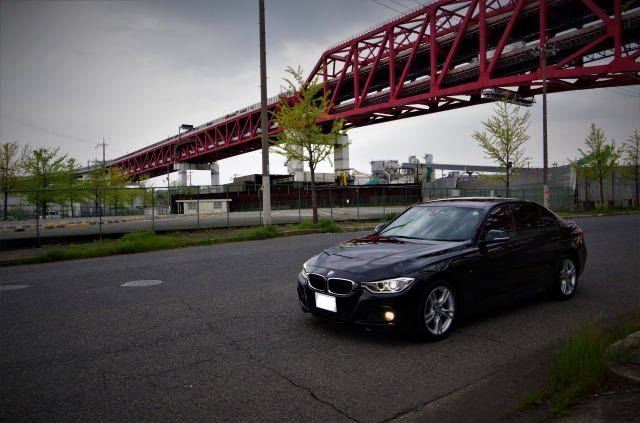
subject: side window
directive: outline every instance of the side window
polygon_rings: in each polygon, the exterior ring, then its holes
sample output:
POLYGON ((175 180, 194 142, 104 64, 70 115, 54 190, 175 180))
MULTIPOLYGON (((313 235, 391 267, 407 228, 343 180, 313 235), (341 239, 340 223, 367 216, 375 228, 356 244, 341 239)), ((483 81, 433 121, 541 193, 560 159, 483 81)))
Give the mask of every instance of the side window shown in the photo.
POLYGON ((558 223, 555 216, 545 208, 540 208, 541 218, 541 224, 545 229, 546 230, 550 230, 557 229, 558 227, 558 223))
POLYGON ((555 219, 545 210, 538 206, 531 204, 521 204, 514 207, 515 214, 518 224, 518 231, 519 235, 523 236, 545 232, 555 228, 555 219))
POLYGON ((506 205, 497 208, 491 211, 486 220, 483 228, 482 237, 483 237, 491 230, 502 230, 506 232, 509 237, 514 237, 516 227, 510 206, 506 205))

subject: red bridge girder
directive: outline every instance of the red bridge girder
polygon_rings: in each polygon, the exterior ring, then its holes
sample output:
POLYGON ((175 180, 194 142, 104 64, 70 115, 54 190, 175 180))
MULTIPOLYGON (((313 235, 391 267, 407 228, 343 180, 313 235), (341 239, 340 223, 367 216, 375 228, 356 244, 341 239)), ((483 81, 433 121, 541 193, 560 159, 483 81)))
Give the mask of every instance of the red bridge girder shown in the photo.
MULTIPOLYGON (((174 170, 172 166, 177 163, 184 162, 198 164, 209 163, 257 150, 261 148, 261 113, 260 104, 235 112, 157 143, 111 162, 110 166, 125 169, 129 176, 135 179, 143 174, 148 174, 152 177, 162 175, 174 170)), ((269 100, 269 134, 275 133, 277 129, 271 114, 277 108, 279 96, 269 100)))
MULTIPOLYGON (((623 11, 622 0, 441 0, 415 10, 334 46, 324 52, 307 79, 323 81, 333 104, 331 115, 344 117, 350 126, 363 126, 491 102, 506 92, 526 102, 542 91, 542 64, 541 49, 547 53, 547 93, 640 84, 640 8, 623 11)), ((123 167, 133 178, 145 173, 156 176, 166 173, 167 167, 180 162, 207 163, 261 149, 261 112, 258 104, 158 143, 112 162, 112 166, 123 167)), ((270 100, 268 108, 271 113, 277 106, 278 96, 270 100)), ((279 130, 270 119, 269 136, 279 130)))

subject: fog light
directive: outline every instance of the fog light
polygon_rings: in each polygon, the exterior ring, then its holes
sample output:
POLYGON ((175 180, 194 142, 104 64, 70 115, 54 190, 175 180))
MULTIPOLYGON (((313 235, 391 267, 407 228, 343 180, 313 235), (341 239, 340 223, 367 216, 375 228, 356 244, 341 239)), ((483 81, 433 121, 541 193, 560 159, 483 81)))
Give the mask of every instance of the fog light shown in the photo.
POLYGON ((386 321, 390 322, 394 320, 395 318, 395 313, 391 311, 387 311, 384 313, 384 317, 386 321))

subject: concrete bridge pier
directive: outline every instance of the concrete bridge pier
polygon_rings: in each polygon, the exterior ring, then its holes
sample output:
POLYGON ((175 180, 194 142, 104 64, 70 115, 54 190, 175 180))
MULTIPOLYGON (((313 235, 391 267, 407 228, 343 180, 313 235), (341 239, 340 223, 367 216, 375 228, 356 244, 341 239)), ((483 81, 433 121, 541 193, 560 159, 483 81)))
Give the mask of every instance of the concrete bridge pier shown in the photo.
POLYGON ((220 185, 220 167, 218 163, 219 162, 213 162, 208 165, 210 170, 211 178, 211 182, 209 183, 213 186, 217 186, 220 185))
MULTIPOLYGON (((338 176, 344 171, 348 171, 349 167, 349 145, 338 151, 334 151, 334 156, 333 160, 335 175, 338 176)), ((291 160, 286 163, 288 173, 294 175, 294 181, 306 181, 311 179, 305 177, 304 163, 298 160, 291 160)), ((348 144, 349 140, 348 135, 345 135, 338 140, 337 145, 341 145, 348 144)))
POLYGON ((305 181, 304 168, 304 164, 301 160, 293 159, 285 163, 289 174, 294 176, 294 181, 305 181))
POLYGON ((182 163, 175 164, 178 172, 178 179, 179 185, 184 186, 190 185, 189 184, 187 173, 188 170, 209 170, 211 175, 211 180, 210 185, 220 185, 219 174, 219 166, 218 162, 215 162, 207 164, 197 164, 182 162, 182 163))
MULTIPOLYGON (((349 160, 349 146, 347 146, 338 151, 334 151, 334 170, 337 177, 343 172, 348 172, 350 167, 349 160)), ((340 138, 336 144, 340 146, 348 144, 349 140, 348 135, 344 135, 344 136, 340 138)))

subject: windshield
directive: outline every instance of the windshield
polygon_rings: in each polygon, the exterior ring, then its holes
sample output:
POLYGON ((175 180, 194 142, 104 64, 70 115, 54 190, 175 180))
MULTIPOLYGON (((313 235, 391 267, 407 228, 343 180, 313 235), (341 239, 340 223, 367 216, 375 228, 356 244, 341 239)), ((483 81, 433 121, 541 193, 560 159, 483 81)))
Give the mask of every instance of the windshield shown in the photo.
POLYGON ((471 238, 481 216, 481 211, 477 209, 451 206, 429 206, 427 207, 414 207, 408 210, 396 219, 388 224, 378 235, 382 236, 400 238, 443 241, 463 241, 471 238))

